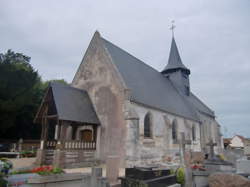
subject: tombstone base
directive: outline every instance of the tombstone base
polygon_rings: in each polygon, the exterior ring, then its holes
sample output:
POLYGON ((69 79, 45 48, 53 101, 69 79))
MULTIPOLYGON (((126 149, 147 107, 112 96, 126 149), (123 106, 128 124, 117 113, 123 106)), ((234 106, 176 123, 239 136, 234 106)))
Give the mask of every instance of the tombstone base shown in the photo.
POLYGON ((45 151, 44 149, 38 149, 36 155, 36 159, 35 163, 40 166, 41 165, 44 163, 45 151))
POLYGON ((106 163, 107 167, 107 178, 110 185, 110 186, 119 184, 118 178, 119 176, 119 170, 120 160, 118 156, 108 156, 107 159, 106 163))

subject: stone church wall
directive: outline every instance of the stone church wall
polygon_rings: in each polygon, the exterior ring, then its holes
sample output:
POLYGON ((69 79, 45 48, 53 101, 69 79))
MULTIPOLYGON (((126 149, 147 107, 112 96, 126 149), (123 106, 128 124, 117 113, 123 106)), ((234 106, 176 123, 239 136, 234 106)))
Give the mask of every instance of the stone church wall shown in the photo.
POLYGON ((204 114, 200 114, 201 124, 201 131, 202 137, 201 142, 202 150, 208 153, 209 151, 209 147, 205 145, 212 139, 212 141, 217 143, 217 145, 215 148, 215 153, 219 154, 222 150, 222 146, 220 132, 220 127, 216 120, 213 118, 204 114))
POLYGON ((93 38, 73 81, 72 82, 72 86, 82 89, 87 90, 101 124, 100 125, 97 130, 97 151, 96 158, 104 162, 105 162, 108 156, 118 156, 121 161, 120 165, 124 159, 124 147, 124 139, 126 135, 125 122, 123 114, 125 93, 122 80, 119 75, 108 54, 102 44, 102 42, 98 33, 96 33, 93 38))
POLYGON ((127 166, 144 165, 156 162, 161 162, 167 159, 171 159, 175 162, 178 162, 179 145, 173 141, 172 134, 172 124, 175 119, 177 122, 177 133, 184 132, 186 139, 192 140, 192 130, 191 126, 195 125, 196 140, 192 141, 192 145, 187 146, 186 145, 187 149, 191 149, 194 151, 200 151, 200 128, 199 123, 194 121, 188 120, 178 116, 157 110, 150 108, 134 103, 130 103, 130 109, 135 117, 132 118, 132 120, 127 120, 127 127, 126 152, 127 166), (149 111, 152 117, 152 138, 144 138, 144 118, 149 111))

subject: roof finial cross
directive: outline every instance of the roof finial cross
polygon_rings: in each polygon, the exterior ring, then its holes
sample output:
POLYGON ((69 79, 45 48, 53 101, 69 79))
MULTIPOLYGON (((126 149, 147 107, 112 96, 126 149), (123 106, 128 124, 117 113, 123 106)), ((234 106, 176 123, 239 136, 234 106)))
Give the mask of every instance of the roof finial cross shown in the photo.
POLYGON ((174 20, 170 21, 172 22, 172 27, 171 25, 170 30, 172 30, 172 37, 174 37, 174 30, 176 26, 174 24, 175 21, 174 20))

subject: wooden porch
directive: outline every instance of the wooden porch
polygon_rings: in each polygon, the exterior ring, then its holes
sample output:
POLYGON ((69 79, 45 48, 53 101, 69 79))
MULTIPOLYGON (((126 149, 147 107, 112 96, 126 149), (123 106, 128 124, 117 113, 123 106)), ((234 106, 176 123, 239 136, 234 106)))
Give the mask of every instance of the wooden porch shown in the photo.
POLYGON ((67 165, 72 164, 93 160, 96 155, 95 152, 98 148, 98 144, 100 137, 100 124, 90 100, 86 92, 66 85, 51 84, 47 91, 39 110, 34 121, 42 126, 40 150, 37 157, 37 161, 40 165, 45 164, 52 164, 56 166, 63 167, 67 165))
POLYGON ((95 150, 96 148, 96 143, 95 141, 89 142, 73 140, 65 141, 50 140, 46 140, 45 142, 44 140, 44 147, 45 149, 54 150, 59 148, 59 146, 61 150, 79 150, 95 150))

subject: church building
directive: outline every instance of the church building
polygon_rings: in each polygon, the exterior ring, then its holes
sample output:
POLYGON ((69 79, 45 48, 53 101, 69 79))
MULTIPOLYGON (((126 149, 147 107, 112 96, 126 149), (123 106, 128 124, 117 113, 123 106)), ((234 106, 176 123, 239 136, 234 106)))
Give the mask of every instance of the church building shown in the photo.
POLYGON ((56 83, 51 83, 48 88, 34 121, 42 126, 41 146, 37 154, 37 164, 51 164, 61 167, 88 166, 106 162, 108 158, 114 157, 119 158, 120 167, 143 166, 163 162, 167 158, 174 160, 178 158, 179 152, 179 145, 180 132, 185 134, 185 139, 190 140, 191 144, 185 147, 190 150, 197 152, 208 152, 207 142, 212 141, 218 145, 214 148, 218 154, 222 148, 220 126, 216 120, 215 113, 192 92, 189 79, 191 72, 182 62, 174 37, 172 39, 169 58, 164 69, 160 72, 102 37, 98 31, 93 37, 71 84, 67 85, 56 83))

